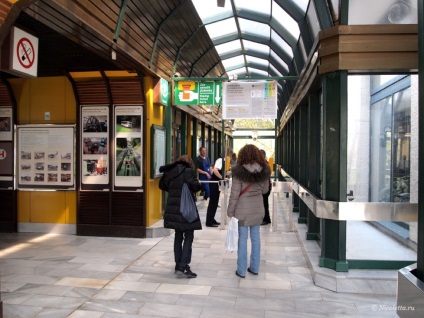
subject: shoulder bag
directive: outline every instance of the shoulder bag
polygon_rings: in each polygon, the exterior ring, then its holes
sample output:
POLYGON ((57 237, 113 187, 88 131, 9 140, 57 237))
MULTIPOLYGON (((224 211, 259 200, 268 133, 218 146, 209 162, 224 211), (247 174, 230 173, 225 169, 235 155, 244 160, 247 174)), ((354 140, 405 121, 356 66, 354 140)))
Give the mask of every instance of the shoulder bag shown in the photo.
POLYGON ((194 222, 198 217, 197 208, 195 203, 191 192, 188 187, 188 186, 185 182, 182 188, 182 190, 180 204, 180 211, 183 217, 190 223, 194 222))

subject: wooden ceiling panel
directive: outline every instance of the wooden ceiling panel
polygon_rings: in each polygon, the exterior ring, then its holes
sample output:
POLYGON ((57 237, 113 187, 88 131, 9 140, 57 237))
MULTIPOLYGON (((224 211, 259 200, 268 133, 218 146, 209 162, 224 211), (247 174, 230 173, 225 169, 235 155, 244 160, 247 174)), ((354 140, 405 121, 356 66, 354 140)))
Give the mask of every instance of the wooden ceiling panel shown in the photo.
POLYGON ((223 74, 223 68, 216 50, 210 50, 213 44, 204 28, 198 30, 202 23, 191 1, 187 0, 128 0, 121 26, 117 27, 123 1, 119 0, 106 1, 100 0, 42 0, 28 1, 29 5, 24 9, 14 23, 29 31, 39 38, 39 69, 38 76, 57 76, 69 72, 97 70, 112 70, 123 69, 165 78, 169 81, 175 68, 184 76, 195 74, 223 74), (111 53, 113 49, 117 54, 117 60, 112 60, 111 53), (118 37, 115 44, 114 36, 118 37))

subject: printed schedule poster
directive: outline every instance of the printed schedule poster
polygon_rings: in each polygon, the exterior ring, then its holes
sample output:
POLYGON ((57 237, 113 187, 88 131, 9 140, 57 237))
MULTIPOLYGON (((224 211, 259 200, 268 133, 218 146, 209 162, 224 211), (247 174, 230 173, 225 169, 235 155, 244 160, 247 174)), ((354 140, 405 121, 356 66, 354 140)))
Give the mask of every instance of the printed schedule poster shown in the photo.
POLYGON ((0 140, 3 141, 11 141, 12 139, 12 129, 13 125, 12 118, 12 108, 10 107, 0 107, 0 140))
POLYGON ((17 126, 17 170, 18 188, 25 188, 62 189, 74 189, 74 146, 75 126, 69 126, 39 125, 29 126, 17 126))
POLYGON ((222 119, 277 119, 277 109, 278 85, 276 81, 272 81, 270 82, 227 82, 223 83, 223 102, 222 119))
POLYGON ((103 185, 109 183, 109 174, 108 153, 109 146, 108 129, 109 106, 83 106, 81 109, 81 165, 81 184, 92 184, 103 185))
POLYGON ((121 187, 142 188, 142 160, 143 156, 142 137, 142 116, 143 110, 142 106, 134 106, 115 106, 114 110, 115 130, 115 152, 114 156, 115 162, 114 173, 114 187, 121 187))

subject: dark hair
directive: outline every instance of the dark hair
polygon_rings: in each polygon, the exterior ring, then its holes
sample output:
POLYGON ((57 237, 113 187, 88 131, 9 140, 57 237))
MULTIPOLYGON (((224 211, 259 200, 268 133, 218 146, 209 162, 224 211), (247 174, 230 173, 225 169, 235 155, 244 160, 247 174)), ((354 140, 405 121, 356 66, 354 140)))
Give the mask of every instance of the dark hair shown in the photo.
POLYGON ((183 155, 181 156, 176 160, 178 161, 182 161, 188 163, 191 167, 192 168, 194 169, 194 165, 193 161, 191 157, 187 155, 183 155))
POLYGON ((265 158, 261 153, 259 149, 255 145, 251 144, 247 144, 241 148, 238 154, 237 163, 241 165, 246 164, 250 164, 257 163, 262 166, 263 166, 267 164, 265 158))

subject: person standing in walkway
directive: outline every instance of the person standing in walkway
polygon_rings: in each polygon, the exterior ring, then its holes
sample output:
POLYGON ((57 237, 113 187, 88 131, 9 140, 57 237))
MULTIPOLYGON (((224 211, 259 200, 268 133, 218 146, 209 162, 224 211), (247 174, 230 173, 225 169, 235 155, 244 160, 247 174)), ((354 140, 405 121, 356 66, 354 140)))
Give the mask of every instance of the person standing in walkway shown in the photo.
POLYGON ((175 229, 174 247, 175 269, 175 273, 179 275, 183 275, 188 278, 194 278, 198 275, 192 272, 189 265, 191 261, 192 253, 192 245, 194 237, 194 230, 202 230, 201 222, 199 217, 191 223, 185 220, 180 211, 180 206, 182 190, 184 183, 186 183, 194 198, 194 193, 201 190, 201 185, 196 176, 192 159, 187 155, 183 155, 173 163, 160 167, 159 171, 163 173, 159 183, 159 188, 169 193, 164 214, 164 228, 175 229))
POLYGON ((237 163, 232 169, 232 175, 233 179, 227 212, 227 217, 236 217, 238 220, 238 227, 239 233, 237 266, 236 275, 242 278, 245 277, 246 270, 253 275, 258 275, 260 262, 261 245, 260 238, 260 226, 263 220, 264 214, 264 208, 262 195, 269 191, 270 168, 265 159, 257 147, 251 144, 246 144, 238 153, 237 163), (250 264, 251 265, 247 266, 247 241, 250 230, 251 243, 250 264))
MULTIPOLYGON (((263 194, 263 200, 264 208, 265 212, 263 220, 262 225, 266 225, 271 224, 271 221, 269 209, 269 198, 271 191, 272 186, 271 181, 271 179, 269 179, 269 190, 267 193, 263 194)), ((261 153, 264 157, 268 165, 269 165, 268 160, 267 162, 266 154, 265 150, 261 149, 260 151, 261 153)))
MULTIPOLYGON (((217 227, 221 224, 215 220, 215 217, 219 202, 220 194, 220 189, 218 181, 222 180, 226 172, 225 158, 223 161, 222 154, 221 153, 221 157, 216 160, 212 172, 212 176, 211 181, 216 181, 209 184, 210 190, 210 198, 207 211, 206 218, 206 227, 217 227)), ((230 147, 226 147, 226 156, 231 156, 232 150, 230 147)))
MULTIPOLYGON (((205 181, 209 181, 211 178, 211 170, 210 172, 211 163, 209 159, 206 154, 207 152, 206 148, 202 146, 202 147, 199 148, 199 155, 196 160, 196 166, 199 177, 199 180, 205 181)), ((210 196, 210 190, 209 183, 203 181, 202 186, 204 193, 204 200, 207 200, 210 196)))

